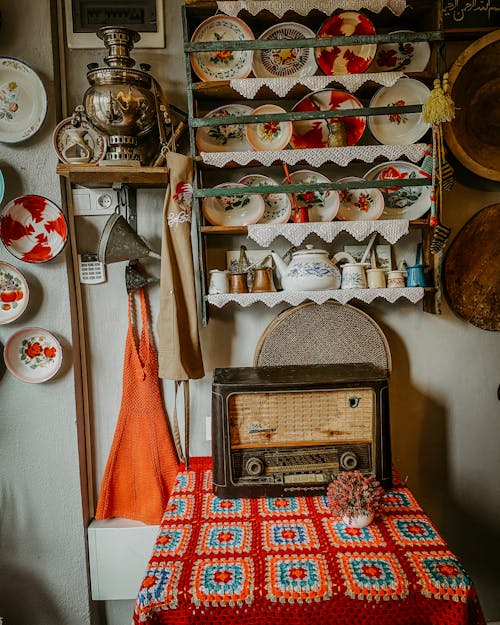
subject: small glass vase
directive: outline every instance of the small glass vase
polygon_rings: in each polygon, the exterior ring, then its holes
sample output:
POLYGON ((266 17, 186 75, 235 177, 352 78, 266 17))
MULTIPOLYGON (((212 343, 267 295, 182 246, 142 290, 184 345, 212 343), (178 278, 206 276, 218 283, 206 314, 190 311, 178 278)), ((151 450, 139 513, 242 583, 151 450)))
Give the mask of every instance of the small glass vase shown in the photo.
POLYGON ((360 529, 366 527, 373 521, 374 517, 374 512, 364 512, 354 516, 350 516, 344 515, 341 521, 348 527, 360 529))

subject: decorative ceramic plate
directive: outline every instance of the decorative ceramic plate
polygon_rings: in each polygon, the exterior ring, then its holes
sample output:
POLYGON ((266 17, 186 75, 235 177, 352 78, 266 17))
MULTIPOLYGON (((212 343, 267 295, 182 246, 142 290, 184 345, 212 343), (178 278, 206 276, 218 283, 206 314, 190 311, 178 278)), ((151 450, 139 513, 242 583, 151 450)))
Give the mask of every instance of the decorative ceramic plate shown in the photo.
MULTIPOLYGON (((260 219, 258 223, 276 223, 281 224, 289 221, 291 214, 291 200, 287 193, 268 193, 263 196, 265 204, 264 214, 260 219)), ((248 186, 277 186, 277 182, 267 176, 259 174, 251 174, 242 177, 238 182, 248 186)))
MULTIPOLYGON (((383 144, 397 144, 408 145, 416 142, 423 137, 431 126, 422 120, 421 112, 418 113, 396 113, 389 115, 383 115, 369 116, 368 121, 369 129, 376 140, 383 144)), ((417 80, 405 77, 398 80, 393 86, 380 88, 374 95, 370 103, 370 107, 384 107, 423 104, 431 93, 425 84, 417 80)))
MULTIPOLYGON (((380 188, 384 198, 384 209, 380 219, 407 219, 411 220, 418 219, 428 211, 431 205, 431 186, 426 186, 406 187, 392 187, 380 188)), ((367 180, 379 180, 428 178, 417 165, 404 161, 392 161, 377 165, 368 171, 363 177, 367 180)))
POLYGON ((7 57, 0 57, 0 142, 11 143, 17 143, 26 140, 32 136, 39 130, 45 119, 48 104, 46 92, 43 83, 36 73, 25 63, 15 58, 7 57))
POLYGON ((60 160, 65 163, 86 163, 97 164, 104 156, 107 149, 107 142, 106 138, 92 127, 89 122, 83 120, 79 127, 73 126, 71 122, 73 118, 69 117, 62 120, 56 127, 53 134, 53 145, 57 155, 60 160), (74 151, 71 147, 76 145, 76 139, 83 142, 83 155, 79 157, 78 145, 74 151), (85 157, 85 148, 90 153, 85 157))
MULTIPOLYGON (((191 52, 190 57, 192 67, 197 76, 203 81, 214 81, 248 77, 252 69, 253 50, 215 50, 204 52, 191 52)), ((191 39, 192 43, 224 41, 247 41, 255 39, 253 33, 246 23, 239 18, 221 14, 209 17, 197 27, 191 39)))
MULTIPOLYGON (((355 145, 360 139, 366 127, 366 117, 347 117, 327 119, 292 121, 293 130, 290 144, 294 149, 311 148, 320 148, 329 147, 329 137, 333 129, 332 124, 340 121, 344 126, 347 141, 347 145, 355 145)), ((322 110, 323 111, 363 108, 361 102, 353 95, 345 91, 332 89, 326 89, 313 92, 299 101, 292 109, 293 112, 322 110)))
MULTIPOLYGON (((295 194, 299 208, 303 206, 307 207, 310 222, 327 222, 332 221, 337 214, 340 202, 338 192, 334 190, 319 191, 304 191, 295 194)), ((325 176, 315 171, 303 170, 299 170, 290 174, 290 184, 308 184, 325 183, 332 182, 325 176)), ((286 184, 287 180, 282 183, 286 184)))
POLYGON ((44 382, 52 378, 62 365, 62 349, 58 340, 48 331, 38 327, 30 327, 19 330, 8 339, 4 349, 4 358, 6 366, 12 374, 23 382, 36 383, 44 382))
POLYGON ((0 215, 0 238, 10 253, 17 258, 26 262, 41 263, 51 260, 61 252, 67 240, 68 234, 67 224, 64 215, 56 205, 46 198, 36 195, 28 195, 14 199, 5 206, 0 215))
POLYGON ((4 195, 5 190, 5 186, 4 179, 1 169, 0 172, 0 204, 2 200, 4 195))
MULTIPOLYGON (((245 124, 238 124, 232 123, 227 125, 198 127, 196 134, 196 144, 199 151, 210 152, 247 151, 251 150, 250 144, 247 142, 245 124)), ((251 107, 240 104, 230 104, 216 108, 204 116, 209 118, 223 116, 230 116, 251 115, 253 111, 251 107)))
MULTIPOLYGON (((369 221, 378 219, 382 214, 384 207, 384 199, 381 191, 375 188, 367 188, 365 189, 348 189, 339 191, 340 201, 340 206, 336 217, 340 220, 349 221, 369 221)), ((354 177, 345 177, 336 182, 362 181, 362 178, 354 177)))
MULTIPOLYGON (((321 70, 327 75, 364 73, 368 68, 376 55, 377 44, 363 44, 363 45, 319 47, 315 48, 316 61, 321 70)), ((317 38, 357 35, 376 35, 375 27, 369 18, 362 14, 354 11, 345 11, 332 16, 325 21, 317 33, 317 38)))
MULTIPOLYGON (((404 42, 398 43, 394 42, 382 43, 378 45, 377 52, 374 60, 370 67, 370 72, 396 71, 413 72, 419 72, 425 70, 429 61, 431 52, 430 45, 426 40, 421 42, 404 42)), ((388 34, 409 33, 415 32, 410 30, 398 30, 388 34)))
MULTIPOLYGON (((255 50, 253 61, 253 72, 256 77, 301 77, 314 75, 318 71, 313 48, 294 48, 282 49, 255 50)), ((305 26, 294 22, 286 22, 273 25, 260 35, 259 40, 268 40, 272 41, 315 38, 314 32, 305 26)))
MULTIPOLYGON (((254 150, 260 151, 267 150, 282 150, 289 144, 292 134, 292 122, 288 121, 268 121, 266 122, 250 123, 246 125, 246 132, 247 140, 254 150)), ((271 114, 286 113, 285 109, 279 106, 272 104, 265 104, 253 110, 253 115, 264 115, 271 114)))
POLYGON ((0 325, 9 323, 20 317, 26 308, 29 300, 29 289, 26 280, 20 271, 10 264, 0 261, 0 325))
MULTIPOLYGON (((231 195, 209 197, 205 197, 202 204, 203 213, 208 222, 217 226, 244 226, 257 223, 262 218, 265 208, 265 202, 261 195, 255 194, 249 194, 247 195, 231 195)), ((218 185, 214 188, 245 188, 248 186, 243 184, 230 182, 218 185)))

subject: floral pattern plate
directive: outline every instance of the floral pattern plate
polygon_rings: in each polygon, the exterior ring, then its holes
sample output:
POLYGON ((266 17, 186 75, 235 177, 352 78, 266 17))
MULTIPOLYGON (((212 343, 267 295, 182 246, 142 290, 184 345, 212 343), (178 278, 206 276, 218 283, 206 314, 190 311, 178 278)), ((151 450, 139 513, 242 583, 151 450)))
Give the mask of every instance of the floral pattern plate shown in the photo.
MULTIPOLYGON (((269 121, 265 122, 250 123, 246 125, 246 134, 248 142, 254 150, 260 151, 267 150, 278 151, 283 149, 289 144, 292 134, 292 122, 288 121, 269 121)), ((271 104, 265 104, 253 110, 253 115, 261 115, 286 113, 285 109, 279 106, 271 104)))
POLYGON ((17 143, 27 140, 39 130, 45 120, 48 104, 47 95, 43 83, 36 73, 25 63, 15 58, 9 57, 0 57, 0 142, 9 143, 17 143))
POLYGON ((11 373, 23 382, 36 383, 44 382, 52 378, 60 369, 62 362, 62 349, 58 340, 47 330, 37 327, 30 327, 19 330, 8 339, 4 349, 4 358, 6 366, 11 373))
MULTIPOLYGON (((420 72, 425 70, 429 61, 431 52, 429 42, 423 41, 422 42, 382 43, 378 45, 377 52, 374 60, 369 69, 370 72, 396 71, 413 72, 420 72)), ((398 30, 388 34, 409 33, 415 32, 410 30, 398 30)))
MULTIPOLYGON (((382 214, 384 207, 384 199, 380 190, 375 188, 367 188, 365 189, 348 189, 339 191, 340 201, 340 206, 337 215, 337 219, 345 221, 370 221, 378 219, 382 214)), ((353 177, 347 177, 338 180, 338 182, 361 181, 363 178, 353 177)))
MULTIPOLYGON (((386 187, 380 189, 384 198, 384 209, 380 219, 402 219, 415 220, 423 216, 429 209, 431 205, 431 186, 409 187, 386 187)), ((429 178, 417 165, 404 161, 392 161, 379 164, 371 169, 364 175, 365 179, 371 181, 379 180, 429 178)))
POLYGON ((0 261, 0 325, 7 324, 20 317, 27 307, 29 299, 29 288, 26 280, 20 271, 10 264, 0 261))
MULTIPOLYGON (((324 191, 304 191, 295 194, 299 208, 305 206, 308 210, 309 222, 328 222, 333 220, 339 209, 340 201, 338 192, 335 190, 328 190, 324 191)), ((325 176, 315 171, 303 170, 299 170, 290 174, 290 184, 306 184, 325 183, 332 182, 325 176)), ((287 183, 286 179, 283 184, 287 183)))
MULTIPOLYGON (((206 219, 210 224, 218 226, 245 226, 257 223, 263 216, 265 209, 265 203, 263 197, 257 194, 249 194, 247 195, 221 196, 205 197, 202 203, 202 210, 206 219)), ((218 185, 213 188, 248 188, 245 184, 228 182, 218 185)))
MULTIPOLYGON (((232 123, 227 125, 198 127, 196 134, 196 144, 199 151, 208 152, 230 152, 247 151, 251 150, 250 144, 247 142, 245 124, 240 124, 232 123)), ((251 115, 253 111, 251 107, 240 104, 231 104, 219 107, 209 112, 205 117, 210 118, 215 117, 251 115)))
MULTIPOLYGON (((106 153, 107 147, 107 141, 105 137, 93 128, 89 122, 83 120, 80 127, 83 140, 90 152, 90 158, 79 162, 87 162, 91 164, 97 164, 103 158, 106 153)), ((65 163, 78 162, 75 160, 68 160, 65 155, 71 139, 70 134, 75 128, 71 122, 73 118, 69 117, 62 120, 56 127, 53 134, 53 145, 57 155, 60 160, 65 163)))
MULTIPOLYGON (((366 71, 374 59, 377 48, 377 44, 366 44, 362 45, 319 47, 315 48, 316 62, 325 75, 341 75, 359 73, 366 71)), ((375 27, 369 18, 362 14, 354 11, 345 11, 332 16, 325 21, 317 33, 317 38, 357 35, 376 35, 375 27)))
MULTIPOLYGON (((366 127, 366 117, 347 117, 327 119, 292 121, 293 130, 290 144, 294 149, 313 148, 322 148, 329 147, 329 136, 332 123, 341 120, 345 126, 347 145, 355 145, 360 139, 366 127)), ((313 92, 300 100, 291 110, 295 112, 321 110, 321 111, 363 108, 361 102, 354 96, 346 91, 331 89, 325 89, 313 92)))
MULTIPOLYGON (((253 72, 256 77, 302 77, 315 75, 317 68, 314 52, 312 48, 278 49, 255 50, 253 61, 253 72)), ((272 41, 315 38, 315 33, 306 26, 293 22, 284 22, 272 26, 260 35, 259 40, 268 40, 272 41)))
POLYGON ((0 238, 10 253, 17 258, 26 262, 41 263, 51 260, 61 252, 67 240, 68 234, 67 224, 63 213, 56 205, 46 198, 36 195, 28 195, 14 199, 5 206, 0 215, 0 238))
MULTIPOLYGON (((420 113, 396 113, 389 115, 382 115, 370 116, 368 122, 369 128, 374 138, 382 144, 390 145, 395 144, 407 145, 417 142, 423 137, 430 127, 428 123, 424 122, 420 113)), ((392 87, 382 87, 374 95, 370 103, 370 107, 380 107, 401 106, 419 104, 423 105, 430 94, 428 87, 423 82, 413 79, 404 77, 399 79, 392 87)))
MULTIPOLYGON (((289 221, 291 214, 291 201, 289 195, 285 193, 271 193, 263 195, 265 205, 264 214, 257 223, 271 223, 282 224, 289 221)), ((260 174, 251 174, 242 177, 239 181, 240 184, 251 186, 277 186, 277 182, 267 176, 260 174)))
MULTIPOLYGON (((246 78, 252 70, 253 50, 218 50, 204 52, 191 52, 190 57, 191 65, 196 75, 203 81, 211 81, 246 78)), ((192 43, 223 41, 247 41, 255 39, 254 34, 245 22, 238 18, 225 15, 213 15, 201 23, 196 29, 191 39, 192 43)))

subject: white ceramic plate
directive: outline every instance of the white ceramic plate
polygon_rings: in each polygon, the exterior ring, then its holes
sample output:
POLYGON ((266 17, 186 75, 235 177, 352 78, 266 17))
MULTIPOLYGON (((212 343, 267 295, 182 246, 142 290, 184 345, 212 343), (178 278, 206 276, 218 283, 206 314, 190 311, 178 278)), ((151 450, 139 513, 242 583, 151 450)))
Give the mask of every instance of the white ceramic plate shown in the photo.
MULTIPOLYGON (((196 134, 196 144, 199 151, 209 152, 250 151, 251 147, 246 138, 246 130, 244 124, 238 124, 233 123, 225 125, 198 127, 196 134)), ((251 115, 253 111, 251 107, 240 104, 230 104, 216 108, 204 116, 209 118, 223 116, 228 116, 251 115)))
MULTIPOLYGON (((384 207, 384 201, 382 193, 377 189, 348 189, 339 191, 340 201, 340 206, 336 217, 340 220, 349 221, 370 221, 378 219, 382 214, 384 207)), ((361 181, 363 178, 353 177, 347 177, 338 180, 338 182, 361 181)))
POLYGON ((62 120, 56 127, 53 134, 53 145, 57 155, 60 160, 65 163, 74 163, 78 162, 94 164, 98 163, 105 155, 107 148, 107 142, 106 138, 92 127, 89 122, 83 120, 79 128, 82 130, 81 136, 86 146, 90 151, 90 155, 88 159, 78 160, 76 158, 66 157, 67 150, 71 142, 71 133, 75 128, 71 122, 72 118, 69 117, 62 120))
MULTIPOLYGON (((390 187, 380 188, 384 198, 384 209, 380 219, 407 219, 412 220, 419 219, 431 208, 431 186, 403 187, 390 187)), ((368 171, 364 176, 367 181, 399 179, 428 178, 417 165, 404 161, 392 161, 379 164, 368 171)))
MULTIPOLYGON (((212 81, 234 79, 247 77, 252 70, 253 50, 221 50, 219 51, 195 52, 190 53, 191 65, 197 76, 203 81, 212 81)), ((193 43, 223 41, 245 41, 254 40, 253 32, 245 22, 239 18, 221 14, 211 16, 200 24, 193 34, 191 41, 193 43)))
MULTIPOLYGON (((315 53, 317 64, 326 75, 341 75, 366 72, 376 54, 377 44, 365 44, 363 45, 320 47, 315 48, 315 53)), ((361 13, 354 11, 345 11, 329 17, 320 28, 317 35, 318 38, 327 37, 358 35, 376 35, 375 27, 369 18, 361 13)))
MULTIPOLYGON (((269 150, 274 151, 282 150, 289 144, 292 134, 292 121, 269 121, 246 124, 246 132, 247 140, 253 149, 259 151, 269 150)), ((265 104, 254 109, 252 114, 257 115, 286 113, 285 109, 279 106, 271 104, 265 104)))
POLYGON ((29 289, 26 280, 21 272, 13 266, 7 263, 0 261, 0 325, 9 323, 20 317, 27 307, 29 299, 29 289))
MULTIPOLYGON (((313 48, 289 48, 279 49, 255 50, 253 61, 253 72, 256 77, 302 77, 315 75, 317 67, 313 48)), ((284 22, 272 26, 260 35, 259 40, 268 40, 272 41, 315 38, 314 32, 307 27, 295 22, 284 22)))
MULTIPOLYGON (((397 113, 390 115, 384 115, 368 116, 368 122, 369 128, 373 136, 382 144, 391 145, 395 144, 408 145, 419 141, 431 126, 422 120, 421 112, 418 113, 397 113)), ((370 103, 370 107, 377 107, 400 106, 418 104, 424 104, 430 93, 428 87, 420 81, 405 77, 400 79, 392 86, 379 89, 374 95, 370 103)))
POLYGON ((8 339, 4 349, 4 358, 6 366, 12 374, 23 382, 36 383, 44 382, 52 378, 58 371, 62 363, 62 349, 58 340, 49 331, 36 327, 30 327, 19 330, 8 339))
MULTIPOLYGON (((289 195, 285 193, 270 193, 264 195, 265 208, 264 213, 258 223, 276 223, 281 224, 289 221, 291 214, 291 201, 289 195)), ((239 181, 240 184, 251 186, 277 186, 277 182, 267 176, 260 174, 251 174, 242 177, 239 181)))
MULTIPOLYGON (((262 218, 265 208, 265 202, 261 195, 255 194, 247 194, 249 195, 228 196, 217 196, 204 198, 202 205, 203 214, 209 223, 218 226, 245 226, 256 223, 262 218)), ((238 188, 246 188, 247 185, 232 182, 219 184, 215 188, 227 188, 231 187, 238 188)))
POLYGON ((7 57, 0 57, 0 142, 11 143, 17 143, 26 140, 32 136, 39 130, 45 119, 47 111, 47 96, 43 83, 36 73, 25 63, 15 58, 7 57))
MULTIPOLYGON (((338 192, 335 190, 328 190, 326 191, 307 191, 294 194, 299 208, 304 206, 308 208, 309 222, 328 222, 333 220, 339 209, 340 201, 338 192)), ((315 171, 303 170, 299 170, 290 174, 290 184, 306 184, 325 183, 332 182, 325 176, 315 171)), ((286 180, 281 184, 287 184, 286 180)))
POLYGON ((1 169, 0 172, 0 204, 2 200, 4 195, 5 189, 5 184, 3 175, 1 169))
POLYGON ((68 237, 68 227, 63 213, 56 205, 46 198, 36 195, 28 195, 14 199, 5 206, 0 215, 0 238, 7 249, 13 256, 26 262, 37 263, 42 263, 50 260, 59 254, 63 249, 68 237))
MULTIPOLYGON (((420 72, 425 70, 430 59, 431 49, 428 41, 420 42, 389 43, 382 43, 378 45, 376 56, 369 69, 370 72, 396 71, 413 72, 420 72)), ((388 34, 409 33, 415 32, 410 30, 398 30, 388 34)))

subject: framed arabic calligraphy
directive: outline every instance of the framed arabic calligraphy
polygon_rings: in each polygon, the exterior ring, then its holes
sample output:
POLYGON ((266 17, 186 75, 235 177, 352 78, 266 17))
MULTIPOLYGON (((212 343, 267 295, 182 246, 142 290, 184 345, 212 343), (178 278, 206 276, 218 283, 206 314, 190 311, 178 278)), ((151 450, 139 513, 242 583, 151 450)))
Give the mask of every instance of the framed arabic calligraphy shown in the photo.
POLYGON ((442 0, 443 22, 443 26, 445 30, 452 29, 457 29, 461 30, 498 27, 500 24, 500 7, 497 0, 442 0))

